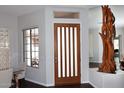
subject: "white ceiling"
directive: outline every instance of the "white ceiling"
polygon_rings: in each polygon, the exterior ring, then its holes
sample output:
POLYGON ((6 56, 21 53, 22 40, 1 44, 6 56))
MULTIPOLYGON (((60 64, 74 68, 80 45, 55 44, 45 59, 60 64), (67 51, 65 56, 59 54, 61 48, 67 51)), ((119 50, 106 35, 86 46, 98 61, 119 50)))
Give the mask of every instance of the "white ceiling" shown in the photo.
MULTIPOLYGON (((18 16, 28 13, 39 10, 39 9, 47 6, 42 5, 0 5, 0 13, 5 13, 6 14, 18 16)), ((70 7, 83 8, 89 8, 87 9, 92 8, 97 6, 91 5, 66 5, 68 6, 65 5, 63 6, 70 7)))

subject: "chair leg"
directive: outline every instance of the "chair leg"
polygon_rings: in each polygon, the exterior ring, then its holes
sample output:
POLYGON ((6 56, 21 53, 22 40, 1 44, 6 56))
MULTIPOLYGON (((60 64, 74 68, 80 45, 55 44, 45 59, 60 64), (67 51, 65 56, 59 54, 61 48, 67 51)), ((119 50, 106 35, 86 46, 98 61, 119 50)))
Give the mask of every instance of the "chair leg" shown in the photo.
POLYGON ((19 82, 18 75, 15 75, 16 87, 17 88, 19 88, 19 82))

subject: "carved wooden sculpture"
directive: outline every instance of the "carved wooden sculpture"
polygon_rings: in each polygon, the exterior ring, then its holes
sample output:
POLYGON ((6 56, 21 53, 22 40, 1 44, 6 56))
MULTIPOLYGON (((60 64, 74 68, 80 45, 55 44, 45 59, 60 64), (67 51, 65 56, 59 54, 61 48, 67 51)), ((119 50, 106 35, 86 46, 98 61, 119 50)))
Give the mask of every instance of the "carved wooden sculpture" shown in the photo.
POLYGON ((115 19, 115 18, 110 8, 106 5, 104 6, 102 6, 103 20, 102 28, 102 32, 100 33, 99 33, 101 37, 103 44, 103 54, 102 63, 99 67, 99 70, 97 71, 108 73, 115 73, 116 67, 114 60, 114 49, 113 40, 115 37, 116 33, 115 28, 115 23, 114 25, 115 19))

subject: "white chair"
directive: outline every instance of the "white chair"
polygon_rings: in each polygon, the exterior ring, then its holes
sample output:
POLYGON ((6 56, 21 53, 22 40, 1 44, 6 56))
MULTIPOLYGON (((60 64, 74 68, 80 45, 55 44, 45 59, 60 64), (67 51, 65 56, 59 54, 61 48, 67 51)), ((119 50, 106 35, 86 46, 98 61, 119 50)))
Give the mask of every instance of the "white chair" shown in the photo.
POLYGON ((19 74, 18 75, 18 79, 24 79, 25 78, 26 66, 26 62, 23 62, 23 63, 19 65, 19 70, 24 70, 19 74))
POLYGON ((22 72, 18 73, 18 79, 22 79, 25 78, 26 66, 26 62, 22 62, 24 63, 19 64, 17 68, 14 68, 14 72, 18 71, 16 72, 20 71, 22 72))
POLYGON ((12 78, 13 74, 13 69, 11 68, 6 70, 1 70, 0 73, 0 88, 7 88, 11 87, 12 78))
POLYGON ((20 79, 24 79, 25 78, 26 66, 26 62, 19 64, 17 68, 14 68, 14 78, 16 82, 16 87, 18 88, 20 85, 19 81, 20 79))

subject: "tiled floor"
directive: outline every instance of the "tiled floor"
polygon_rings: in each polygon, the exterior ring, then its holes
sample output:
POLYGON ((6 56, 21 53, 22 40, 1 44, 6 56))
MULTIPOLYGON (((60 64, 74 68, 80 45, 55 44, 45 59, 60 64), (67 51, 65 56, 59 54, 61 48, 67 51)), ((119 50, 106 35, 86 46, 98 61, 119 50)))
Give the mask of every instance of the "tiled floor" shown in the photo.
MULTIPOLYGON (((20 83, 20 88, 93 88, 93 86, 88 83, 77 85, 73 85, 63 86, 55 87, 57 86, 46 87, 33 83, 25 80, 21 80, 20 83)), ((15 88, 15 86, 12 86, 12 88, 15 88)))

